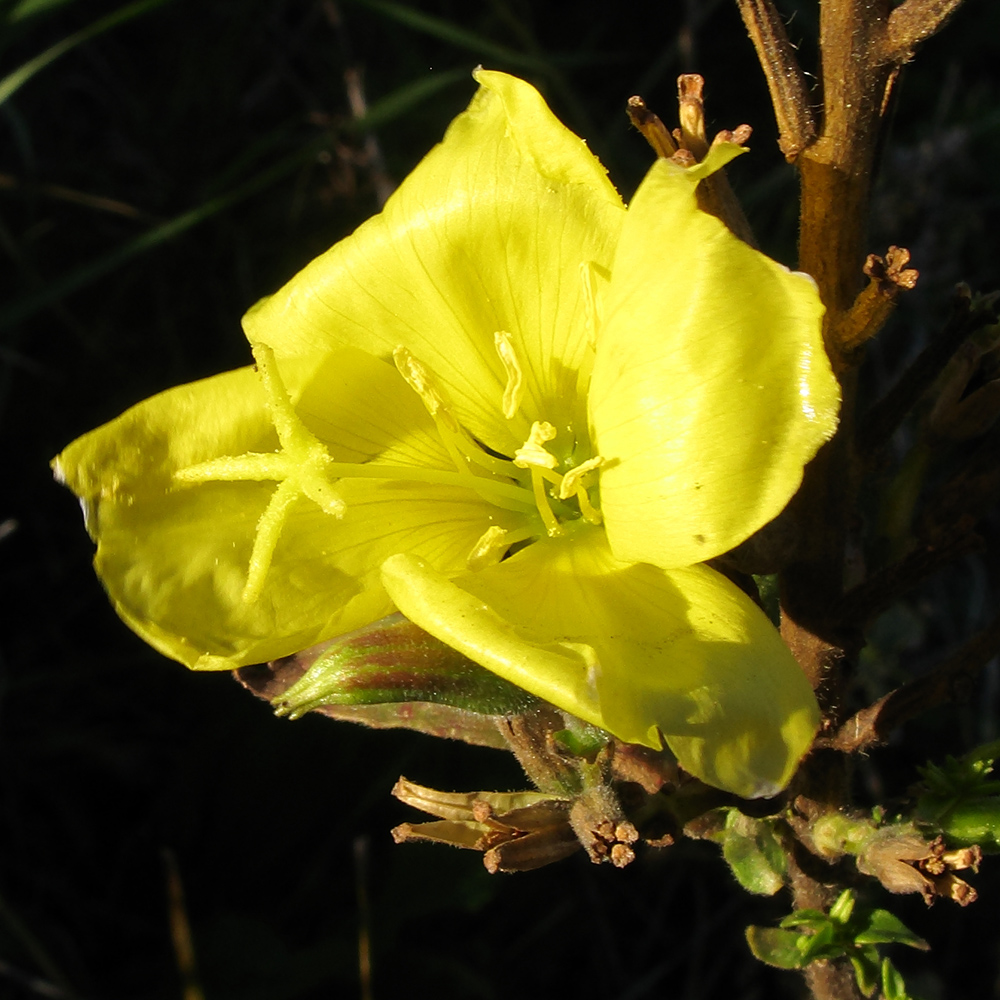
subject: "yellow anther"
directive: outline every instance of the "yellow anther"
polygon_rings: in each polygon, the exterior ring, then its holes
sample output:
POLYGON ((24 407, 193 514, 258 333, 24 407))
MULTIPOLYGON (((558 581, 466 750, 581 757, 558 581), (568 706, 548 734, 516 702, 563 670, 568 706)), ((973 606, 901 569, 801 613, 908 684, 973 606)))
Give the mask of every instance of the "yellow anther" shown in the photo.
POLYGON ((607 282, 609 278, 607 271, 592 261, 583 261, 580 265, 580 271, 583 287, 585 314, 585 326, 588 342, 592 348, 596 348, 602 317, 603 287, 607 282))
POLYGON ((431 417, 442 422, 453 433, 459 431, 459 425, 451 411, 444 391, 436 382, 430 371, 404 347, 400 345, 393 350, 393 359, 398 371, 410 386, 420 397, 431 417))
POLYGON ((510 334, 503 331, 499 331, 494 334, 495 346, 505 370, 506 376, 506 384, 503 396, 502 407, 505 418, 509 420, 513 419, 519 410, 523 394, 523 373, 515 352, 510 334))
POLYGON ((603 457, 597 456, 586 461, 568 471, 563 477, 559 490, 559 499, 566 500, 578 493, 582 488, 580 484, 583 477, 588 473, 600 467, 604 461, 603 457))
POLYGON ((497 525, 493 525, 485 531, 476 543, 467 558, 467 566, 469 570, 477 571, 499 562, 509 545, 506 539, 508 531, 497 525))
POLYGON ((524 527, 514 530, 502 528, 495 524, 484 532, 467 557, 467 566, 470 571, 477 571, 499 563, 510 547, 515 544, 538 535, 537 527, 524 527))
POLYGON ((514 465, 520 468, 529 469, 539 468, 554 469, 558 463, 557 459, 544 447, 545 443, 554 439, 557 434, 555 427, 547 422, 534 421, 532 425, 528 439, 523 446, 516 450, 513 461, 514 465))
POLYGON ((474 572, 484 569, 488 566, 494 566, 502 559, 504 554, 510 547, 511 543, 508 536, 510 532, 496 524, 485 530, 465 561, 465 565, 474 572))

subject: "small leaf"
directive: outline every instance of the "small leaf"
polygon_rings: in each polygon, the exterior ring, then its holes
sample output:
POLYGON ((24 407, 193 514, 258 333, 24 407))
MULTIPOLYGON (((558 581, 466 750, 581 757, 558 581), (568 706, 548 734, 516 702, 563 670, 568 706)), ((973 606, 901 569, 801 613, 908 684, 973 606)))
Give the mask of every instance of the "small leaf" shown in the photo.
POLYGON ((911 1000, 906 991, 905 984, 902 976, 889 959, 885 958, 882 962, 881 971, 881 986, 884 1000, 911 1000))
POLYGON ((862 930, 855 935, 854 939, 857 944, 864 945, 886 943, 897 943, 921 950, 929 950, 929 944, 909 929, 892 913, 883 909, 874 909, 866 916, 862 930))
POLYGON ((723 856, 743 888, 754 894, 773 895, 783 886, 786 869, 786 861, 783 847, 777 838, 773 821, 753 819, 742 814, 736 809, 731 809, 727 818, 723 846, 723 856))
POLYGON ((796 969, 804 967, 806 963, 798 947, 799 934, 788 930, 750 925, 746 931, 746 937, 749 947, 756 958, 766 964, 783 969, 796 969))
POLYGON ((850 956, 859 990, 866 997, 870 997, 876 990, 879 979, 879 958, 876 948, 860 950, 850 956))

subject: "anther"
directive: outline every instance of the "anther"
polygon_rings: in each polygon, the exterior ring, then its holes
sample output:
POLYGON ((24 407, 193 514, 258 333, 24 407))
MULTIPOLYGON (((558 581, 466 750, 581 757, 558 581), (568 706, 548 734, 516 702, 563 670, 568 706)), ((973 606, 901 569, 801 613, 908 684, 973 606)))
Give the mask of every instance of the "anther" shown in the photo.
POLYGON ((607 281, 607 273, 594 262, 590 261, 583 261, 580 265, 580 271, 583 287, 586 335, 591 348, 596 349, 596 345, 601 323, 601 307, 602 301, 601 288, 607 281))
POLYGON ((603 465, 604 461, 603 457, 596 456, 569 470, 563 477, 559 490, 559 498, 563 500, 569 499, 581 489, 580 482, 585 475, 603 465))
POLYGON ((513 464, 519 468, 532 469, 536 468, 554 469, 558 463, 557 459, 544 447, 545 443, 554 439, 558 433, 551 423, 535 421, 532 425, 528 440, 514 453, 513 464))
POLYGON ((430 371, 401 344, 393 350, 393 359, 398 371, 410 386, 420 397, 428 412, 435 421, 440 420, 454 433, 458 431, 459 426, 449 407, 443 391, 436 383, 430 371))
POLYGON ((523 394, 523 375, 521 367, 514 350, 510 334, 504 331, 497 331, 494 335, 495 346, 505 370, 506 376, 506 384, 503 396, 502 409, 506 419, 512 420, 519 410, 523 394))

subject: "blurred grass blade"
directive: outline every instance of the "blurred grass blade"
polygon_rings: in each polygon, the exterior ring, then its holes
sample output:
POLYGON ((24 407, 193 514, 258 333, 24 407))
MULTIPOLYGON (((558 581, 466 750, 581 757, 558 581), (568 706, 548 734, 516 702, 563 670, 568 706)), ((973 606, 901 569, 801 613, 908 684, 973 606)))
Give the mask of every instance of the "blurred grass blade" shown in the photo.
POLYGON ((348 127, 354 130, 366 131, 375 129, 401 117, 424 100, 458 81, 468 81, 471 88, 472 80, 471 72, 464 69, 443 72, 420 78, 399 88, 372 104, 363 118, 353 120, 348 127))
POLYGON ((45 51, 27 62, 0 80, 0 104, 2 104, 28 80, 58 58, 80 44, 120 24, 145 13, 150 10, 163 5, 169 0, 138 0, 117 10, 55 44, 45 51))
POLYGON ((75 0, 21 0, 12 4, 10 12, 3 19, 8 23, 16 23, 65 5, 75 0))
POLYGON ((218 196, 151 229, 113 251, 73 270, 62 277, 48 283, 41 289, 16 300, 0 311, 0 330, 4 330, 26 319, 72 292, 88 285, 147 251, 159 246, 272 183, 315 155, 328 140, 325 136, 312 142, 235 189, 218 196))
POLYGON ((353 0, 359 5, 378 13, 412 29, 439 39, 460 48, 472 51, 479 57, 497 60, 511 67, 519 67, 545 74, 551 73, 551 68, 547 62, 529 54, 506 47, 468 30, 458 27, 449 21, 426 14, 407 6, 383 0, 353 0))
MULTIPOLYGON (((26 294, 0 309, 0 332, 9 329, 71 293, 90 284, 136 257, 162 244, 269 185, 316 155, 330 140, 323 134, 243 184, 151 229, 120 247, 49 282, 36 291, 26 294)), ((455 70, 420 79, 397 89, 374 104, 363 119, 350 122, 346 127, 370 129, 386 124, 398 118, 420 102, 455 82, 469 78, 465 70, 455 70)), ((231 168, 223 174, 231 176, 231 168)))

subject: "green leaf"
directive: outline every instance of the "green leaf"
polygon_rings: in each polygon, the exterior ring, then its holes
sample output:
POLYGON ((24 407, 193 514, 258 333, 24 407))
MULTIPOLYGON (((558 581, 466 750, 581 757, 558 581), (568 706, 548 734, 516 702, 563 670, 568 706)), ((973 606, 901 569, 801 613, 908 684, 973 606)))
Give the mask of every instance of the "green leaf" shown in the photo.
POLYGON ((929 944, 909 929, 892 913, 883 909, 874 909, 866 916, 863 928, 854 937, 855 942, 860 945, 887 943, 897 943, 921 950, 929 950, 929 944))
POLYGON ((905 984, 902 976, 889 959, 885 958, 882 962, 881 969, 881 980, 882 992, 884 1000, 911 1000, 906 991, 905 984))
POLYGON ((746 937, 749 947, 756 958, 766 964, 783 969, 796 969, 804 967, 806 963, 798 946, 800 935, 792 931, 751 925, 746 929, 746 937))
POLYGON ((850 960, 854 969, 857 983, 859 989, 865 997, 870 997, 874 992, 878 984, 879 976, 879 956, 875 948, 860 950, 850 956, 850 960))
POLYGON ((744 815, 735 808, 728 812, 723 843, 723 856, 743 888, 752 893, 762 895, 774 895, 784 884, 787 867, 784 849, 776 833, 774 821, 753 819, 744 815))

